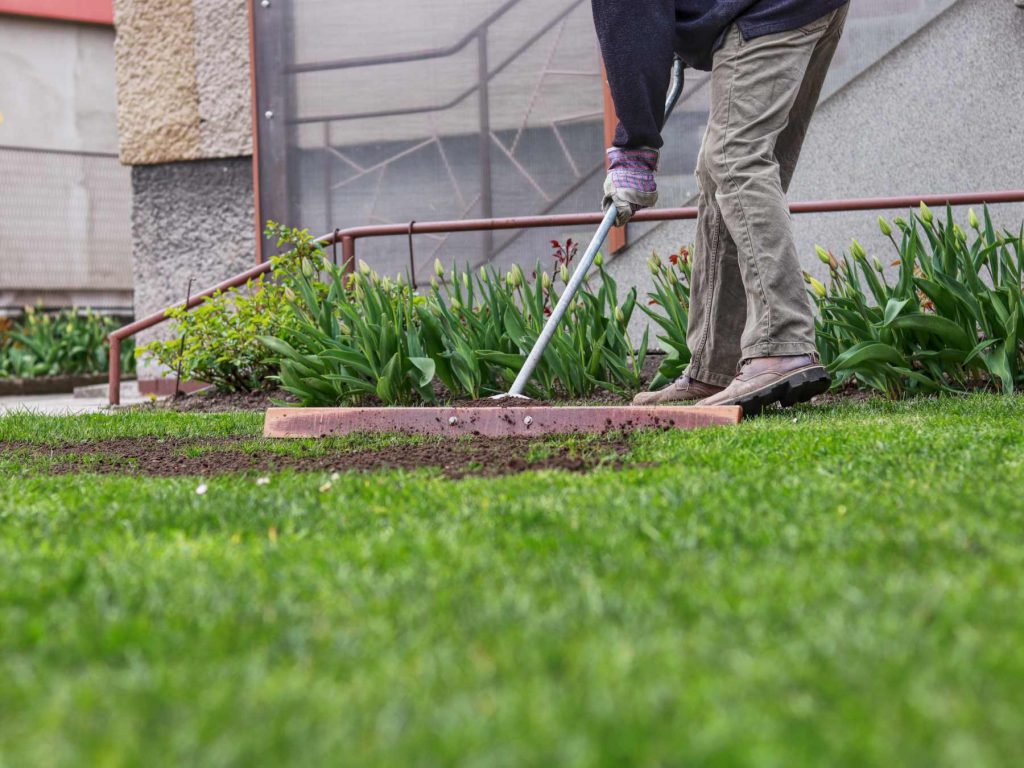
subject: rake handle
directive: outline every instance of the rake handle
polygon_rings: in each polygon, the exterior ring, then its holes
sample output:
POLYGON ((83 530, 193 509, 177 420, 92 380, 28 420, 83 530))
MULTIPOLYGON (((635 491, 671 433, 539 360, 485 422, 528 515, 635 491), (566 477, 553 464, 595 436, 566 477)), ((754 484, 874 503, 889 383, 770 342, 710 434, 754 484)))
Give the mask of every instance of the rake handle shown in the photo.
MULTIPOLYGON (((525 397, 525 389, 562 319, 584 280, 616 221, 617 213, 614 206, 609 206, 603 220, 582 259, 573 273, 561 296, 506 396, 513 397, 525 397)), ((665 108, 665 123, 674 109, 682 92, 684 81, 684 63, 678 58, 673 62, 673 77, 665 108)))

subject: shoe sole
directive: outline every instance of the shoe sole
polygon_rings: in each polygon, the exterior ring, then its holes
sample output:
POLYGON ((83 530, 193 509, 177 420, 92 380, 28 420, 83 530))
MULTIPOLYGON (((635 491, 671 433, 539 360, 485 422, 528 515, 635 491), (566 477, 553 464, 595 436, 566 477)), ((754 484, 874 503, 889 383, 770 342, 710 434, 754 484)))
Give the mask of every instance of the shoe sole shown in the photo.
POLYGON ((826 369, 822 365, 799 370, 765 387, 730 400, 719 405, 738 405, 742 407, 744 416, 749 417, 758 415, 768 406, 778 402, 784 407, 790 407, 799 403, 806 402, 814 397, 827 391, 831 385, 831 379, 826 369))

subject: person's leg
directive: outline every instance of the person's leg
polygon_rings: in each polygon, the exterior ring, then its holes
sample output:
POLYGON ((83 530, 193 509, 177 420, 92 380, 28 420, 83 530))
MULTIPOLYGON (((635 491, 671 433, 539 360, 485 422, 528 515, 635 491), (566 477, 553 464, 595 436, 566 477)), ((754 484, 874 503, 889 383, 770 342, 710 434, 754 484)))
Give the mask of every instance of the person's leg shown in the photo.
POLYGON ((833 13, 820 22, 804 28, 745 41, 735 26, 715 56, 712 77, 712 108, 704 151, 709 175, 717 187, 716 198, 724 222, 737 248, 739 269, 745 289, 746 320, 740 344, 742 358, 815 354, 814 325, 810 303, 806 297, 776 150, 779 137, 785 132, 807 76, 812 75, 810 65, 819 42, 832 27, 833 13))
POLYGON ((745 302, 743 285, 738 266, 736 248, 722 221, 721 212, 715 200, 716 187, 708 172, 703 149, 698 158, 696 175, 699 189, 697 231, 692 257, 687 339, 691 354, 691 361, 683 375, 665 388, 655 392, 641 392, 633 400, 634 405, 656 405, 674 402, 702 399, 718 393, 733 380, 740 354, 739 343, 744 324, 745 302))
POLYGON ((695 172, 699 190, 697 231, 694 251, 687 339, 692 357, 686 373, 693 379, 722 387, 727 386, 734 378, 740 358, 740 340, 746 318, 746 301, 736 244, 724 222, 722 212, 717 201, 718 187, 709 169, 706 152, 707 140, 706 134, 695 172))
POLYGON ((806 131, 848 11, 846 6, 801 29, 746 41, 735 27, 716 56, 712 76, 712 113, 704 150, 709 173, 718 190, 716 197, 724 222, 736 246, 740 273, 745 290, 746 318, 739 351, 744 363, 738 375, 726 390, 701 402, 707 405, 740 404, 751 413, 771 402, 781 401, 785 404, 804 400, 828 386, 828 374, 817 362, 812 309, 804 289, 785 192, 789 185, 806 131))

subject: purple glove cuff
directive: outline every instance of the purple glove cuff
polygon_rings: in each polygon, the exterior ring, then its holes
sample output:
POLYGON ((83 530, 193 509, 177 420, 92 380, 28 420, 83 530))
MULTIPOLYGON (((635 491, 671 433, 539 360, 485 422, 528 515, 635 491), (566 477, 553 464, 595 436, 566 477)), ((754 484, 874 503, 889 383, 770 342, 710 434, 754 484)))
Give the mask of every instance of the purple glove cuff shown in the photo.
POLYGON ((615 189, 628 189, 646 193, 652 193, 658 191, 654 174, 658 170, 659 152, 651 148, 629 149, 613 148, 607 151, 609 162, 609 177, 615 189))

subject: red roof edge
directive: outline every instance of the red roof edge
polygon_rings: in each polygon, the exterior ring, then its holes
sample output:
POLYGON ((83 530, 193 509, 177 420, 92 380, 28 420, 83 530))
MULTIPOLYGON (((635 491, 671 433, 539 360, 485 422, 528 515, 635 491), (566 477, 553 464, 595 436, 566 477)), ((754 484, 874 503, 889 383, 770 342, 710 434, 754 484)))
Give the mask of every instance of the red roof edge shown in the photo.
POLYGON ((114 21, 113 0, 0 0, 0 14, 12 14, 40 18, 45 18, 112 26, 114 21))

